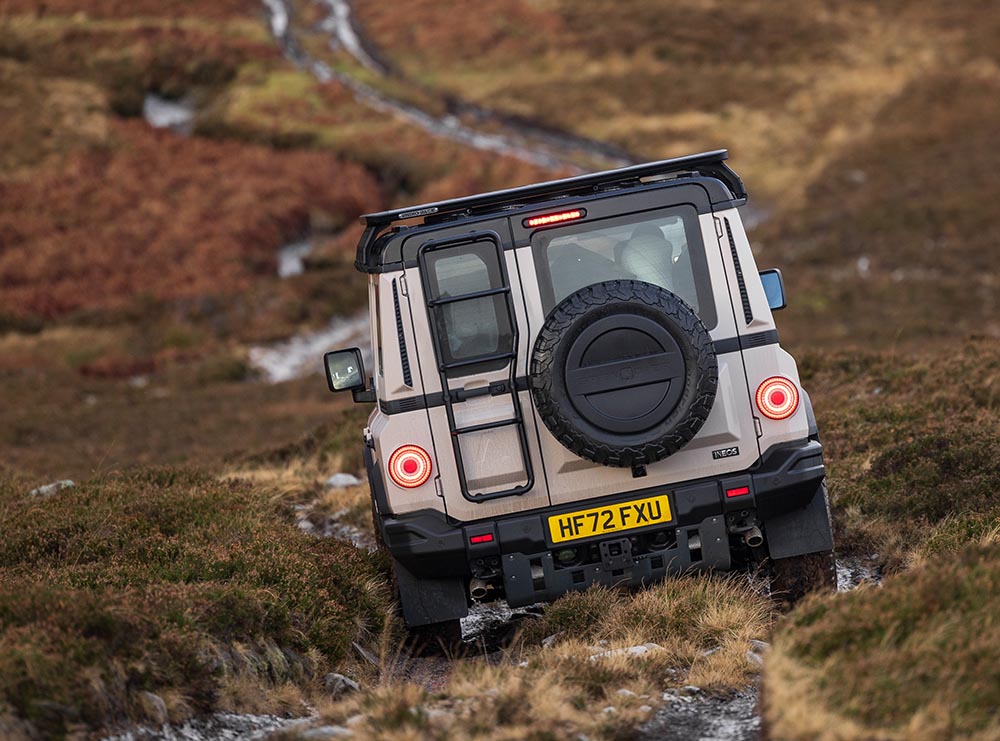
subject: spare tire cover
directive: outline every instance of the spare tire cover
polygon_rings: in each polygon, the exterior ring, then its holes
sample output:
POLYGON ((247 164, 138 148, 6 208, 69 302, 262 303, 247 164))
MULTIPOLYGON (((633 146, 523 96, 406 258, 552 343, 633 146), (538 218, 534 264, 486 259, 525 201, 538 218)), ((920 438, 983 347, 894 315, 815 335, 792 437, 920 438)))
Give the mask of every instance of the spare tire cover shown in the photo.
POLYGON ((708 417, 717 391, 718 371, 713 344, 703 323, 688 304, 666 289, 639 280, 611 280, 582 288, 559 303, 545 320, 533 347, 529 383, 536 408, 545 425, 562 444, 579 456, 607 466, 629 467, 652 463, 672 455, 693 439, 708 417))

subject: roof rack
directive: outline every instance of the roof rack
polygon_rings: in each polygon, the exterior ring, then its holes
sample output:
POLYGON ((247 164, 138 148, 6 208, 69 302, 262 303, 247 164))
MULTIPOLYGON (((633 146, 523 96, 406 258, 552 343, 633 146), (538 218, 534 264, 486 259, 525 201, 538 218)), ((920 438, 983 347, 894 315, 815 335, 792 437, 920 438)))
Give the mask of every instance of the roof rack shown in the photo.
POLYGON ((607 189, 629 185, 634 186, 652 178, 687 174, 715 179, 720 182, 728 194, 727 202, 737 206, 745 202, 747 195, 741 178, 725 164, 728 154, 727 150, 717 150, 703 153, 620 168, 524 186, 365 215, 360 218, 366 227, 358 245, 355 267, 362 272, 378 272, 378 245, 385 229, 396 222, 422 217, 437 222, 465 215, 479 215, 513 206, 524 206, 562 196, 581 196, 607 189))
POLYGON ((360 218, 366 226, 383 227, 398 221, 429 216, 439 217, 446 214, 500 207, 511 204, 522 204, 566 194, 598 189, 628 181, 683 172, 693 172, 720 180, 730 191, 734 200, 746 199, 746 191, 740 178, 724 163, 729 153, 724 149, 550 181, 486 193, 429 203, 416 206, 364 215, 360 218))

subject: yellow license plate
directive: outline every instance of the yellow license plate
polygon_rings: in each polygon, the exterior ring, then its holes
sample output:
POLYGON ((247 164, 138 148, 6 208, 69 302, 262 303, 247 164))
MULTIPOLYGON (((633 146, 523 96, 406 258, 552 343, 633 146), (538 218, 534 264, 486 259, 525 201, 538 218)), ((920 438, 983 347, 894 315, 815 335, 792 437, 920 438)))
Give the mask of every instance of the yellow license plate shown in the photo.
POLYGON ((659 495, 653 497, 552 516, 548 519, 551 541, 557 543, 600 535, 616 533, 657 524, 670 522, 672 518, 668 495, 659 495))

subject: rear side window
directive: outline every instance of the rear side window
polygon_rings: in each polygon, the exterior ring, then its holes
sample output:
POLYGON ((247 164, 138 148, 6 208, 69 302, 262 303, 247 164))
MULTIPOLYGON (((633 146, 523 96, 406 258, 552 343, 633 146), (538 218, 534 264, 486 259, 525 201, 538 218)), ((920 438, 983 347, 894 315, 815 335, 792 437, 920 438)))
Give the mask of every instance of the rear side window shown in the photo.
MULTIPOLYGON (((510 359, 488 359, 492 355, 511 352, 513 347, 513 334, 504 293, 437 305, 430 313, 438 336, 443 361, 448 364, 483 357, 484 361, 448 371, 448 376, 462 376, 504 367, 510 359)), ((432 299, 453 298, 499 288, 504 285, 495 244, 489 241, 480 241, 428 253, 426 258, 432 299)))
POLYGON ((666 209, 581 223, 559 228, 538 231, 533 234, 532 241, 543 304, 547 313, 565 298, 583 287, 606 280, 629 279, 649 282, 675 293, 694 309, 709 330, 718 322, 696 209, 690 206, 680 206, 666 209))

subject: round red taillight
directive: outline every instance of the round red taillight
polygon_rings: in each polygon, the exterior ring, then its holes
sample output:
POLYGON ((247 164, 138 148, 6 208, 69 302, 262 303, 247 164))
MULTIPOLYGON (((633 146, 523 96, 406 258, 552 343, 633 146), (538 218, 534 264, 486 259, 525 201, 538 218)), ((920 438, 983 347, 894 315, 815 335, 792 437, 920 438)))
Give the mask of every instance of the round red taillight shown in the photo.
POLYGON ((782 420, 788 418, 796 411, 799 401, 799 391, 793 382, 786 378, 778 376, 774 376, 763 381, 758 388, 756 394, 756 404, 762 414, 773 420, 782 420))
POLYGON ((414 445, 404 445, 393 452, 389 460, 388 469, 390 477, 398 486, 406 488, 415 488, 421 486, 429 479, 432 469, 431 459, 427 452, 418 446, 414 445))

